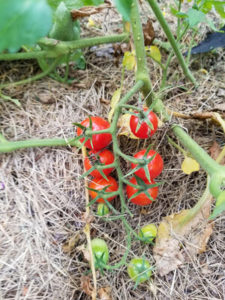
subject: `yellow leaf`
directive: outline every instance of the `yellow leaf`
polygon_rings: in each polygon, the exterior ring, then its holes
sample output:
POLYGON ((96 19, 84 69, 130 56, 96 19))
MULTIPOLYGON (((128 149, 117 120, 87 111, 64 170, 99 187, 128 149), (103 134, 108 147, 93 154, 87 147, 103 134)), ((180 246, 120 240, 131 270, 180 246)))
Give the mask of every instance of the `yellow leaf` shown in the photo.
POLYGON ((160 63, 161 61, 161 54, 159 48, 156 46, 151 46, 149 47, 145 47, 147 53, 151 58, 160 63))
POLYGON ((124 54, 123 61, 122 63, 124 67, 128 70, 133 70, 135 68, 136 64, 136 60, 135 53, 133 52, 126 51, 124 54))
POLYGON ((125 22, 124 27, 125 27, 125 31, 128 32, 130 32, 130 27, 131 29, 130 22, 126 21, 128 22, 125 22))
POLYGON ((127 114, 122 115, 119 119, 117 124, 121 129, 119 133, 119 135, 124 135, 130 137, 128 138, 137 139, 139 138, 137 137, 131 132, 130 127, 130 119, 131 115, 127 113, 127 114))
POLYGON ((187 156, 185 156, 185 158, 183 162, 182 163, 181 168, 185 174, 189 174, 188 175, 195 171, 199 171, 200 167, 198 162, 192 158, 187 156))
POLYGON ((121 96, 121 90, 120 88, 118 89, 114 92, 110 103, 111 109, 108 114, 108 121, 111 122, 112 118, 112 117, 114 113, 115 108, 119 101, 121 96))
POLYGON ((90 19, 89 17, 87 26, 90 27, 94 27, 96 25, 93 19, 91 17, 90 19))

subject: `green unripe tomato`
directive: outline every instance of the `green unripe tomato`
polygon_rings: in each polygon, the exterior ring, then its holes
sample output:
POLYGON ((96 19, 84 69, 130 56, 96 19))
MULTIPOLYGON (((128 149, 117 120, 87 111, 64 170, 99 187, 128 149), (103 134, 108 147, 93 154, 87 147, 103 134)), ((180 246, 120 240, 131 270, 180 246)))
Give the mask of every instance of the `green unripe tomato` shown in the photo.
POLYGON ((99 203, 101 204, 98 204, 97 211, 97 215, 99 216, 103 216, 108 214, 109 213, 109 209, 107 205, 103 203, 99 203))
POLYGON ((140 230, 138 235, 145 240, 145 243, 151 243, 155 238, 157 234, 157 227, 153 224, 149 224, 144 226, 140 229, 140 230))
POLYGON ((127 269, 129 277, 138 285, 140 283, 142 283, 146 281, 151 277, 152 273, 152 269, 150 264, 148 261, 148 260, 141 258, 133 258, 128 265, 127 269))
POLYGON ((94 259, 96 269, 99 268, 101 269, 102 268, 101 263, 107 264, 109 258, 109 254, 108 247, 106 243, 103 239, 97 238, 96 238, 92 240, 91 243, 94 259))

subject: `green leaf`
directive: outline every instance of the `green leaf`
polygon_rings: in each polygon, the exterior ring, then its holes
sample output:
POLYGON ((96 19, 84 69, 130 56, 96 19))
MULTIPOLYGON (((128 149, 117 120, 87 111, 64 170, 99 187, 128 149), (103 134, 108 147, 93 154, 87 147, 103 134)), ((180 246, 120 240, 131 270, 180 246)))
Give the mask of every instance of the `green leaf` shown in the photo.
POLYGON ((215 3, 214 4, 215 9, 220 16, 221 18, 225 18, 225 3, 224 1, 220 3, 218 3, 220 1, 217 1, 217 3, 215 3))
POLYGON ((6 0, 8 1, 1 0, 0 3, 0 52, 7 49, 11 52, 15 52, 19 50, 22 45, 32 45, 36 43, 40 38, 46 36, 50 29, 52 22, 52 13, 51 9, 45 0, 19 0, 6 0))
POLYGON ((200 23, 204 21, 205 21, 206 17, 204 13, 201 11, 191 8, 190 8, 187 13, 188 22, 190 27, 193 28, 199 24, 200 23))
MULTIPOLYGON (((62 1, 57 8, 54 15, 54 23, 52 28, 49 34, 49 37, 55 39, 63 41, 70 41, 75 40, 80 37, 77 31, 75 34, 73 21, 69 10, 65 5, 62 1)), ((75 25, 75 30, 77 30, 77 25, 76 27, 75 25)))
POLYGON ((132 0, 114 0, 115 5, 117 9, 122 16, 125 21, 130 21, 130 14, 131 10, 132 0))
MULTIPOLYGON (((97 6, 104 3, 104 0, 65 0, 63 1, 66 6, 69 10, 76 9, 78 9, 85 6, 97 6)), ((55 10, 62 1, 60 0, 48 0, 49 5, 55 10)))

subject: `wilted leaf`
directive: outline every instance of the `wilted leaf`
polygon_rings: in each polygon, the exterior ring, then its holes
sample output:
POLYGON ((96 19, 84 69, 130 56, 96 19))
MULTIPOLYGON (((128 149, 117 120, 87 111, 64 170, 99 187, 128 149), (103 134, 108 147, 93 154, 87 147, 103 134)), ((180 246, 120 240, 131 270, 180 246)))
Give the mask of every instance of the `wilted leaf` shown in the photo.
POLYGON ((63 252, 68 253, 72 252, 72 251, 79 240, 80 238, 80 234, 79 232, 74 235, 75 236, 70 237, 70 239, 65 243, 64 243, 62 247, 63 251, 63 252))
POLYGON ((99 296, 99 300, 112 300, 111 295, 111 287, 102 287, 104 288, 100 288, 98 291, 99 296))
POLYGON ((199 171, 200 167, 199 163, 194 159, 190 157, 186 156, 183 162, 182 163, 181 168, 184 173, 189 175, 190 174, 193 172, 198 171, 199 171))
POLYGON ((154 60, 155 60, 155 61, 160 63, 161 61, 161 54, 159 48, 156 46, 149 46, 151 47, 146 47, 147 55, 149 52, 149 56, 154 60))
POLYGON ((131 28, 131 26, 130 22, 126 21, 128 22, 125 22, 124 27, 125 27, 125 31, 128 32, 130 32, 131 28))
MULTIPOLYGON (((219 145, 215 140, 209 150, 211 158, 212 157, 215 161, 216 159, 220 153, 221 151, 221 149, 219 145)), ((225 158, 223 158, 223 161, 222 159, 221 164, 224 164, 225 162, 225 158)))
POLYGON ((206 200, 199 212, 192 218, 187 218, 192 210, 184 210, 179 213, 165 217, 158 227, 158 233, 153 251, 156 262, 156 267, 159 274, 163 276, 174 270, 186 262, 195 255, 206 251, 206 246, 209 238, 212 233, 213 229, 212 223, 208 221, 210 215, 211 205, 213 198, 207 189, 203 195, 206 200))
POLYGON ((155 37, 155 34, 154 29, 152 23, 150 19, 148 19, 147 23, 143 26, 144 42, 146 46, 150 46, 152 43, 155 37))
POLYGON ((111 109, 108 114, 108 120, 111 124, 112 117, 114 113, 115 108, 119 101, 121 96, 121 88, 118 89, 114 92, 110 103, 111 109))
POLYGON ((136 64, 136 58, 134 52, 130 52, 128 51, 124 53, 123 61, 122 63, 124 67, 128 70, 133 70, 135 68, 136 64))
POLYGON ((82 276, 81 279, 81 288, 84 293, 89 296, 92 296, 93 290, 94 290, 93 287, 90 282, 90 278, 87 276, 82 276))
POLYGON ((110 6, 112 5, 104 4, 102 5, 97 7, 91 6, 86 6, 82 7, 79 9, 74 9, 71 11, 71 15, 74 21, 75 20, 79 18, 83 18, 91 15, 96 14, 100 12, 104 9, 112 7, 110 6))
POLYGON ((117 126, 121 128, 120 132, 119 130, 119 135, 124 135, 130 137, 128 138, 137 139, 139 138, 137 137, 131 132, 130 127, 130 119, 131 115, 129 114, 124 114, 119 118, 117 126))
POLYGON ((95 27, 96 25, 93 19, 91 17, 90 19, 89 17, 87 26, 90 27, 95 27))

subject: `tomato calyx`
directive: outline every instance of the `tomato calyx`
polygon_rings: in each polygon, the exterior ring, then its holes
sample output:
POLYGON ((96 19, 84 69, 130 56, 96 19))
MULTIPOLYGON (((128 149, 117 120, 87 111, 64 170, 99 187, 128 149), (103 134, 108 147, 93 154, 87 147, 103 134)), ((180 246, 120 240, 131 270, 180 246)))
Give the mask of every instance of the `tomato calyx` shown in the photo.
POLYGON ((128 173, 124 176, 126 177, 131 175, 138 171, 138 170, 143 168, 147 179, 149 181, 153 180, 152 179, 149 171, 148 164, 152 162, 156 156, 158 154, 156 153, 148 158, 147 157, 149 152, 151 148, 151 146, 150 144, 146 150, 146 151, 141 159, 137 158, 136 159, 138 162, 137 166, 134 168, 128 173))
POLYGON ((82 134, 79 137, 79 139, 84 138, 84 140, 85 141, 81 142, 81 147, 83 147, 86 142, 90 139, 90 143, 92 148, 93 148, 93 142, 91 138, 93 134, 92 131, 93 130, 92 121, 91 117, 89 115, 88 119, 89 117, 89 126, 87 127, 83 125, 80 123, 73 123, 73 125, 74 125, 81 129, 82 130, 82 134))
POLYGON ((129 202, 133 199, 140 195, 142 193, 144 193, 152 202, 156 200, 150 195, 149 191, 150 188, 157 187, 162 183, 152 183, 149 181, 145 181, 138 177, 139 176, 134 175, 135 178, 137 182, 137 185, 130 182, 129 185, 130 185, 136 189, 137 189, 137 192, 132 195, 128 200, 129 202))
POLYGON ((131 279, 135 281, 135 288, 141 283, 145 282, 146 281, 150 278, 152 274, 153 268, 149 263, 147 259, 143 258, 140 258, 136 257, 138 258, 133 258, 128 265, 128 273, 131 279))
POLYGON ((98 199, 103 198, 105 202, 108 202, 107 199, 116 195, 118 195, 118 191, 112 192, 107 192, 106 190, 112 186, 110 184, 102 188, 102 190, 98 190, 93 188, 87 187, 85 187, 89 190, 97 193, 97 195, 93 200, 89 202, 88 206, 90 206, 95 203, 98 199))
POLYGON ((144 109, 143 111, 135 112, 132 114, 136 117, 138 117, 138 123, 136 129, 136 133, 140 128, 141 126, 144 122, 147 123, 147 124, 151 130, 154 130, 154 127, 152 123, 149 119, 148 117, 149 113, 153 110, 149 109, 144 109))

